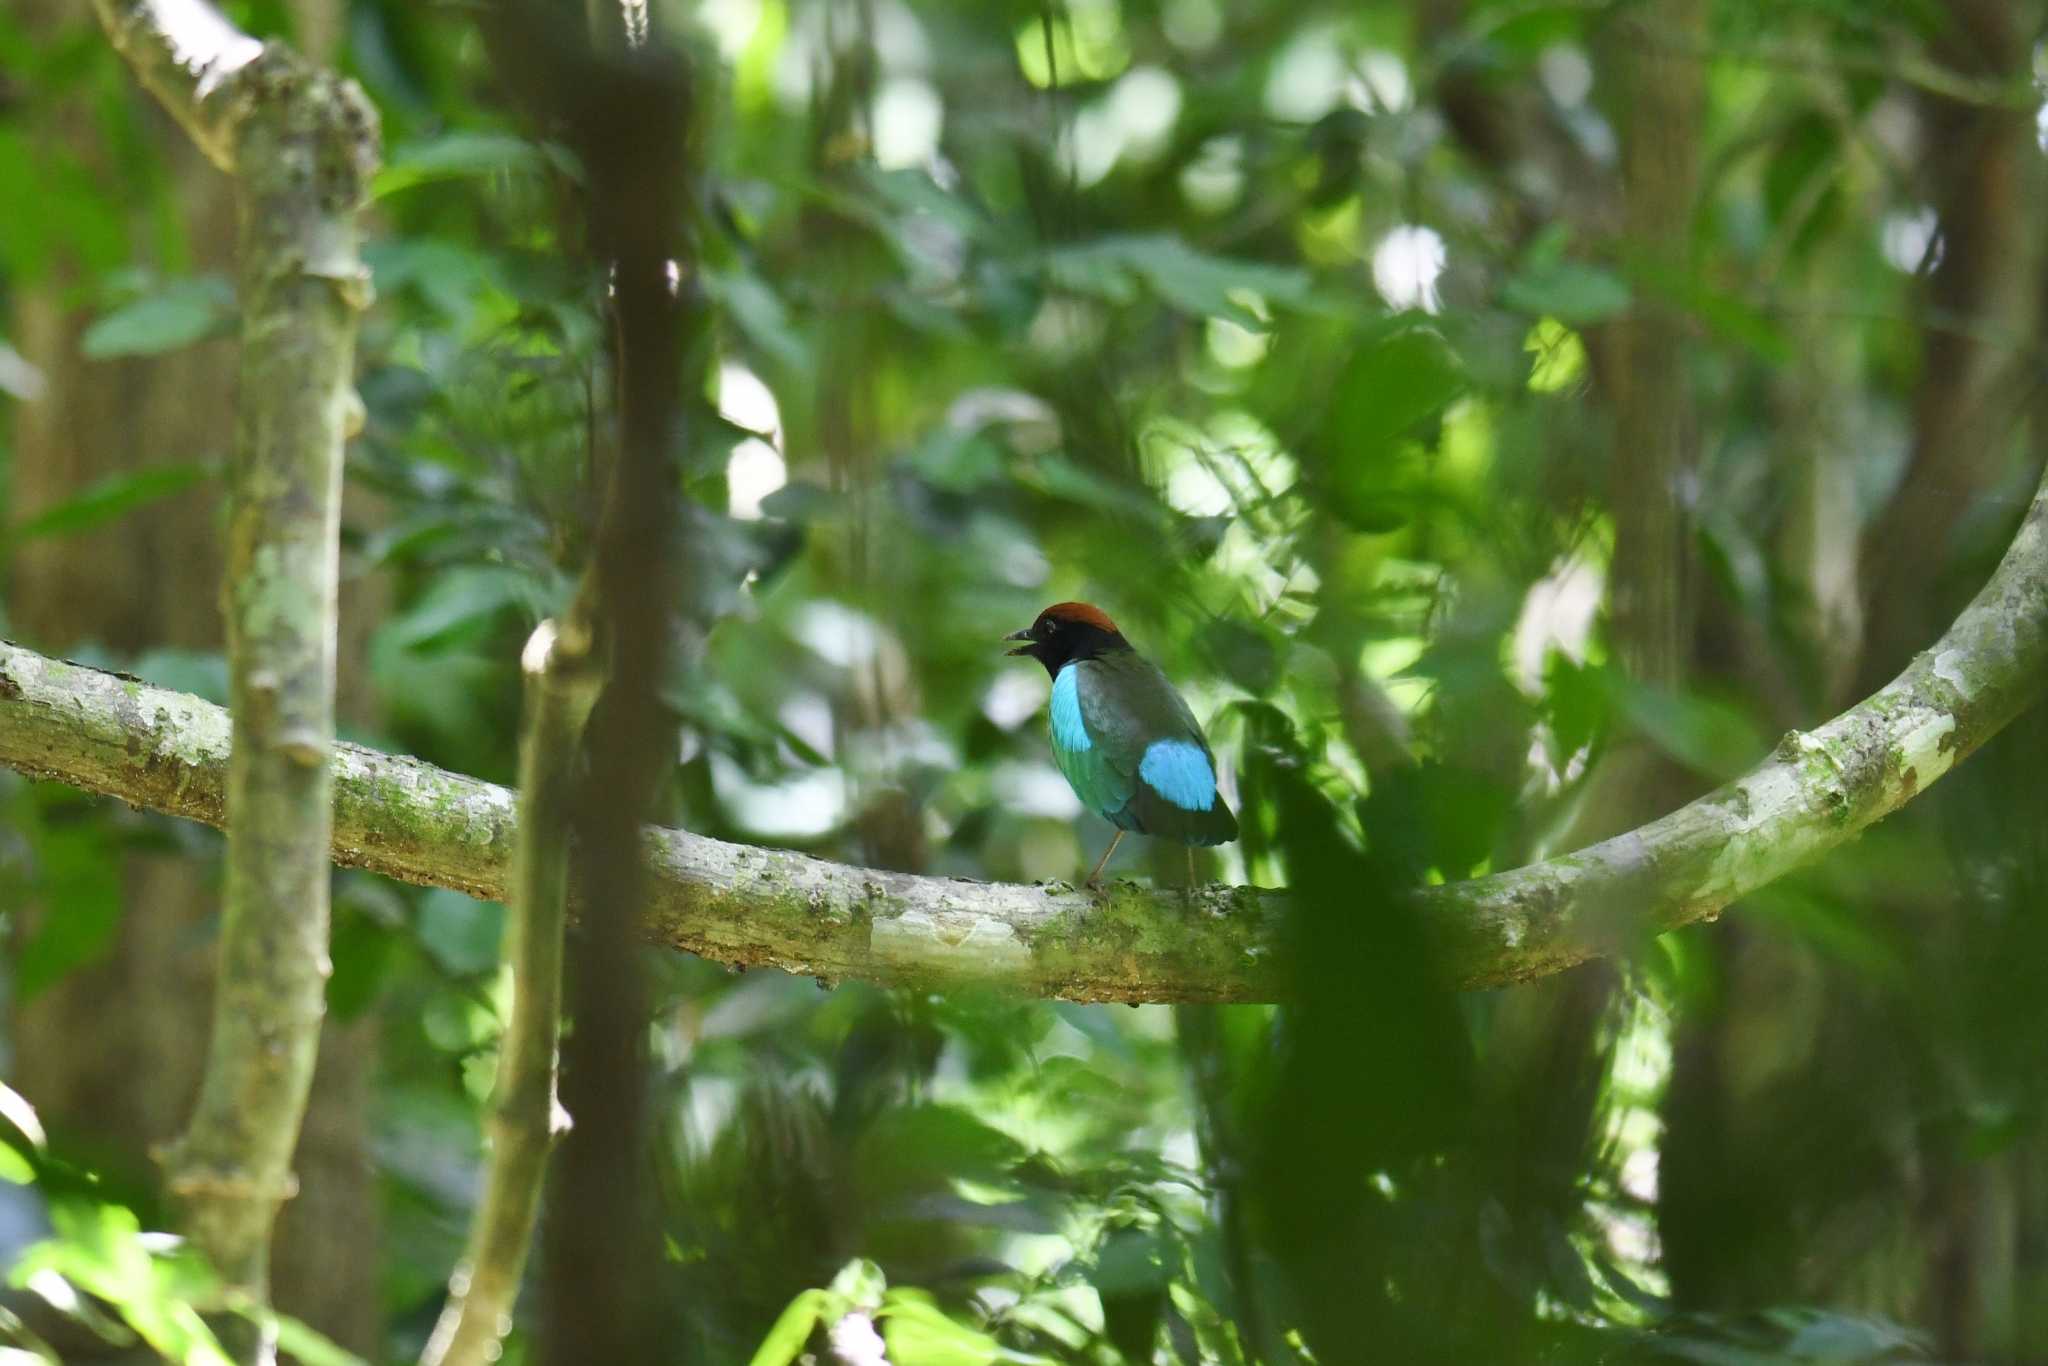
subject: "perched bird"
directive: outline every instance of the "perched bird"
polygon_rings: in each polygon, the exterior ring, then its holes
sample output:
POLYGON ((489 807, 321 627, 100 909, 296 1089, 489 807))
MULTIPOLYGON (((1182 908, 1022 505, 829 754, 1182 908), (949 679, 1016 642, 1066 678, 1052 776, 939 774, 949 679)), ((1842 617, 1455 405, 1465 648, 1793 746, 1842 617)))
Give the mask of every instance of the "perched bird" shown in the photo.
MULTIPOLYGON (((1237 820, 1218 792, 1212 753, 1195 716, 1161 671, 1133 649, 1110 619, 1094 605, 1064 601, 1044 609, 1030 628, 1010 634, 1005 640, 1026 642, 1008 654, 1036 658, 1051 675, 1050 730, 1056 762, 1082 803, 1117 826, 1117 833, 1086 881, 1093 885, 1126 831, 1132 831, 1193 845, 1214 846, 1237 838, 1237 820)), ((1193 879, 1193 850, 1189 849, 1190 883, 1193 879)))

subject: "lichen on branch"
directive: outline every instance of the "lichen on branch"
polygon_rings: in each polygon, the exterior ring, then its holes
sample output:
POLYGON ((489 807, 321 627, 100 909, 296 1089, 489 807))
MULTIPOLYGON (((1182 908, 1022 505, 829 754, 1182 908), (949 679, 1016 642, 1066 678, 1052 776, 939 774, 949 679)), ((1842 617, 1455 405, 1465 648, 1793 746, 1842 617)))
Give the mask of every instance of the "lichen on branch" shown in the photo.
MULTIPOLYGON (((211 1040, 193 1120, 163 1158, 185 1229, 234 1294, 261 1305, 267 1296, 270 1234, 279 1206, 295 1189, 290 1165, 310 1087, 325 1003, 332 810, 340 491, 343 444, 359 405, 353 393, 354 331, 369 294, 356 220, 379 156, 376 112, 353 84, 239 32, 204 0, 98 0, 98 11, 113 44, 214 163, 233 176, 237 200, 241 362, 228 526, 226 610, 232 718, 230 743, 210 716, 196 740, 218 756, 221 791, 209 798, 230 829, 211 1040)), ((268 1359, 261 1331, 237 1319, 226 1326, 238 1359, 268 1359)))
MULTIPOLYGON (((1536 978, 1718 913, 1730 903, 1850 839, 1927 788, 2032 702, 2048 679, 2048 489, 2043 489, 1991 580, 1939 641, 1873 697, 1812 731, 1790 735, 1750 773, 1649 824, 1570 855, 1420 893, 1452 978, 1474 989, 1536 978)), ((1285 893, 1230 887, 1154 890, 1119 882, 1101 891, 905 875, 652 828, 643 834, 650 880, 647 937, 724 963, 930 989, 983 983, 1031 995, 1090 1001, 1234 1001, 1279 999, 1286 988, 1276 949, 1285 893)), ((226 716, 208 703, 0 644, 0 764, 203 822, 222 824, 226 716)), ((334 752, 334 862, 497 900, 507 897, 515 817, 511 792, 419 761, 343 744, 334 752)))

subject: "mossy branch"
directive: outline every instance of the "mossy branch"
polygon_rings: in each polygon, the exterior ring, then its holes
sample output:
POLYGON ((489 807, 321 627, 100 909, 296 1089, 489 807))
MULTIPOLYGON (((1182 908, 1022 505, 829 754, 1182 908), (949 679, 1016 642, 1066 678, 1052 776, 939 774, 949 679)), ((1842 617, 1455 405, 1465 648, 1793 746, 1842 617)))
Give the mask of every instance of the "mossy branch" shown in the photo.
MULTIPOLYGON (((2020 712, 2048 682, 2048 489, 2038 494, 1997 572, 1945 635, 1880 692, 1812 732, 1789 734, 1755 770, 1657 821, 1568 856, 1421 893, 1453 977, 1467 987, 1490 987, 1545 975, 1701 919, 1837 846, 1918 795, 2020 712)), ((1100 892, 916 876, 855 867, 652 828, 643 834, 650 879, 647 937, 725 963, 931 989, 981 982, 1036 996, 1096 1001, 1237 1001, 1278 999, 1285 985, 1276 950, 1284 894, 1245 888, 1155 891, 1119 882, 1100 892)), ((214 825, 223 825, 228 729, 225 713, 203 701, 0 644, 0 765, 214 825)), ((335 862, 496 900, 507 897, 515 821, 510 792, 415 760, 341 744, 333 757, 335 862)))
MULTIPOLYGON (((114 45, 213 161, 233 176, 238 203, 241 357, 225 592, 233 735, 223 777, 229 842, 212 1034, 194 1119, 165 1155, 168 1181, 194 1243, 210 1258, 230 1294, 266 1301, 271 1229, 279 1206, 294 1188, 290 1165, 311 1083, 325 1003, 342 447, 360 407, 352 388, 355 326, 370 293, 355 222, 379 153, 376 114, 354 85, 241 33, 203 0, 99 1, 97 9, 114 45)), ((230 1324, 239 1359, 267 1359, 271 1350, 258 1331, 230 1324)))

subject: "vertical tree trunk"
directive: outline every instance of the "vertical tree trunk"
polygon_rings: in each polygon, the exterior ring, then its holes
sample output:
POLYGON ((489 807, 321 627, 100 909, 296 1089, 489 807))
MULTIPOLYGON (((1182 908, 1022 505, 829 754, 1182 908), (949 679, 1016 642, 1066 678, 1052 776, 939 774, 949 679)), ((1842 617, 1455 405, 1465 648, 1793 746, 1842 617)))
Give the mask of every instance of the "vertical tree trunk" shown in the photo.
MULTIPOLYGON (((146 1149, 174 1134, 189 1109, 203 1046, 212 967, 207 923, 215 904, 212 866, 178 854, 132 853, 122 859, 123 918, 105 956, 16 1005, 12 1024, 18 1086, 55 1126, 108 1143, 105 1157, 146 1172, 146 1149)), ((223 452, 232 429, 233 343, 219 340, 157 358, 93 362, 80 355, 78 342, 91 316, 67 301, 80 281, 77 262, 60 258, 48 277, 17 293, 12 330, 20 350, 47 378, 42 398, 17 408, 12 513, 17 519, 62 502, 99 478, 223 452)), ((10 614, 19 632, 45 649, 64 651, 94 641, 124 653, 155 646, 218 649, 220 556, 214 507, 220 490, 211 485, 156 504, 108 528, 27 543, 11 565, 10 614)), ((226 186, 152 106, 137 113, 153 129, 193 246, 195 270, 225 268, 233 239, 233 212, 226 186)), ((47 134, 90 160, 99 152, 91 109, 81 98, 47 134)), ((68 6, 45 4, 29 16, 33 31, 55 33, 68 6)), ((32 907, 16 930, 34 935, 40 910, 32 907)))
POLYGON ((1620 132, 1621 230, 1639 286, 1631 313, 1616 325, 1612 359, 1600 377, 1615 416, 1615 443, 1609 500, 1617 527, 1609 590, 1617 646, 1634 680, 1662 688, 1681 681, 1692 647, 1690 500, 1695 461, 1695 424, 1684 362, 1687 327, 1683 313, 1662 299, 1690 275, 1692 228, 1700 170, 1705 75, 1699 53, 1706 15, 1701 0, 1654 0, 1619 12, 1607 37, 1606 68, 1613 76, 1612 102, 1620 132))
MULTIPOLYGON (((180 853, 133 852, 122 856, 122 916, 106 955, 15 1006, 10 1024, 16 1062, 12 1080, 55 1128, 90 1142, 96 1155, 138 1179, 153 1179, 149 1151, 174 1138, 190 1114, 206 1044, 220 888, 217 863, 180 853)), ((16 294, 10 336, 48 381, 41 399, 17 407, 11 521, 64 501, 98 479, 168 463, 225 458, 233 438, 236 342, 222 338, 157 357, 91 362, 78 349, 91 313, 76 306, 79 287, 91 284, 78 260, 59 257, 47 275, 16 294)), ((165 647, 216 652, 221 647, 221 485, 208 484, 144 508, 107 528, 24 544, 10 566, 9 615, 22 635, 53 651, 98 644, 125 654, 165 647)), ((379 1337, 374 1193, 367 1149, 367 1086, 375 1039, 371 1022, 330 1022, 298 1164, 300 1195, 289 1207, 276 1273, 278 1306, 361 1353, 374 1353, 379 1337)), ((144 92, 127 96, 149 133, 190 247, 190 271, 232 273, 235 233, 232 188, 144 92)), ((43 133, 92 166, 106 161, 91 101, 83 91, 43 133)), ((72 5, 32 0, 22 16, 31 33, 54 37, 68 24, 91 21, 72 5)), ((106 192, 133 224, 155 224, 147 185, 124 188, 108 164, 106 192)), ((153 229, 135 233, 133 259, 149 261, 161 237, 153 229)), ((37 907, 17 922, 17 934, 35 932, 37 907)), ((357 716, 367 715, 366 692, 356 688, 357 716)))

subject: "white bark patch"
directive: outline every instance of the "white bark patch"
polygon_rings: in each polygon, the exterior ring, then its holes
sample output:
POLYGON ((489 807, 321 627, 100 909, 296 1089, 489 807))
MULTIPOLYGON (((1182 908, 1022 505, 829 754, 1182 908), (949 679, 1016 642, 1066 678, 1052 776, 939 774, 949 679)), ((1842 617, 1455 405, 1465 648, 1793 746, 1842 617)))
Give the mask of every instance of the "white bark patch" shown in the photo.
POLYGON ((945 916, 918 909, 874 921, 870 935, 871 952, 883 961, 934 965, 953 975, 971 977, 1001 977, 1021 975, 1031 965, 1031 953, 1012 926, 983 915, 945 916))
POLYGON ((1943 712, 1930 717, 1899 738, 1900 771, 1915 774, 1916 785, 1923 788, 1944 774, 1955 762, 1955 747, 1943 743, 1956 729, 1954 714, 1943 712))
MULTIPOLYGON (((1764 768, 1743 781, 1742 791, 1747 799, 1725 817, 1725 838, 1700 891, 1713 899, 1733 899, 1769 879, 1788 850, 1773 847, 1774 839, 1783 838, 1798 842, 1803 852, 1805 830, 1797 824, 1782 833, 1773 829, 1812 798, 1796 766, 1782 762, 1764 768)), ((1798 747, 1806 753, 1823 747, 1803 734, 1798 747)))
POLYGON ((1961 696, 1968 697, 1970 690, 1967 676, 1962 666, 1965 657, 1961 651, 1952 648, 1940 650, 1935 656, 1932 668, 1933 676, 1950 685, 1961 696))

